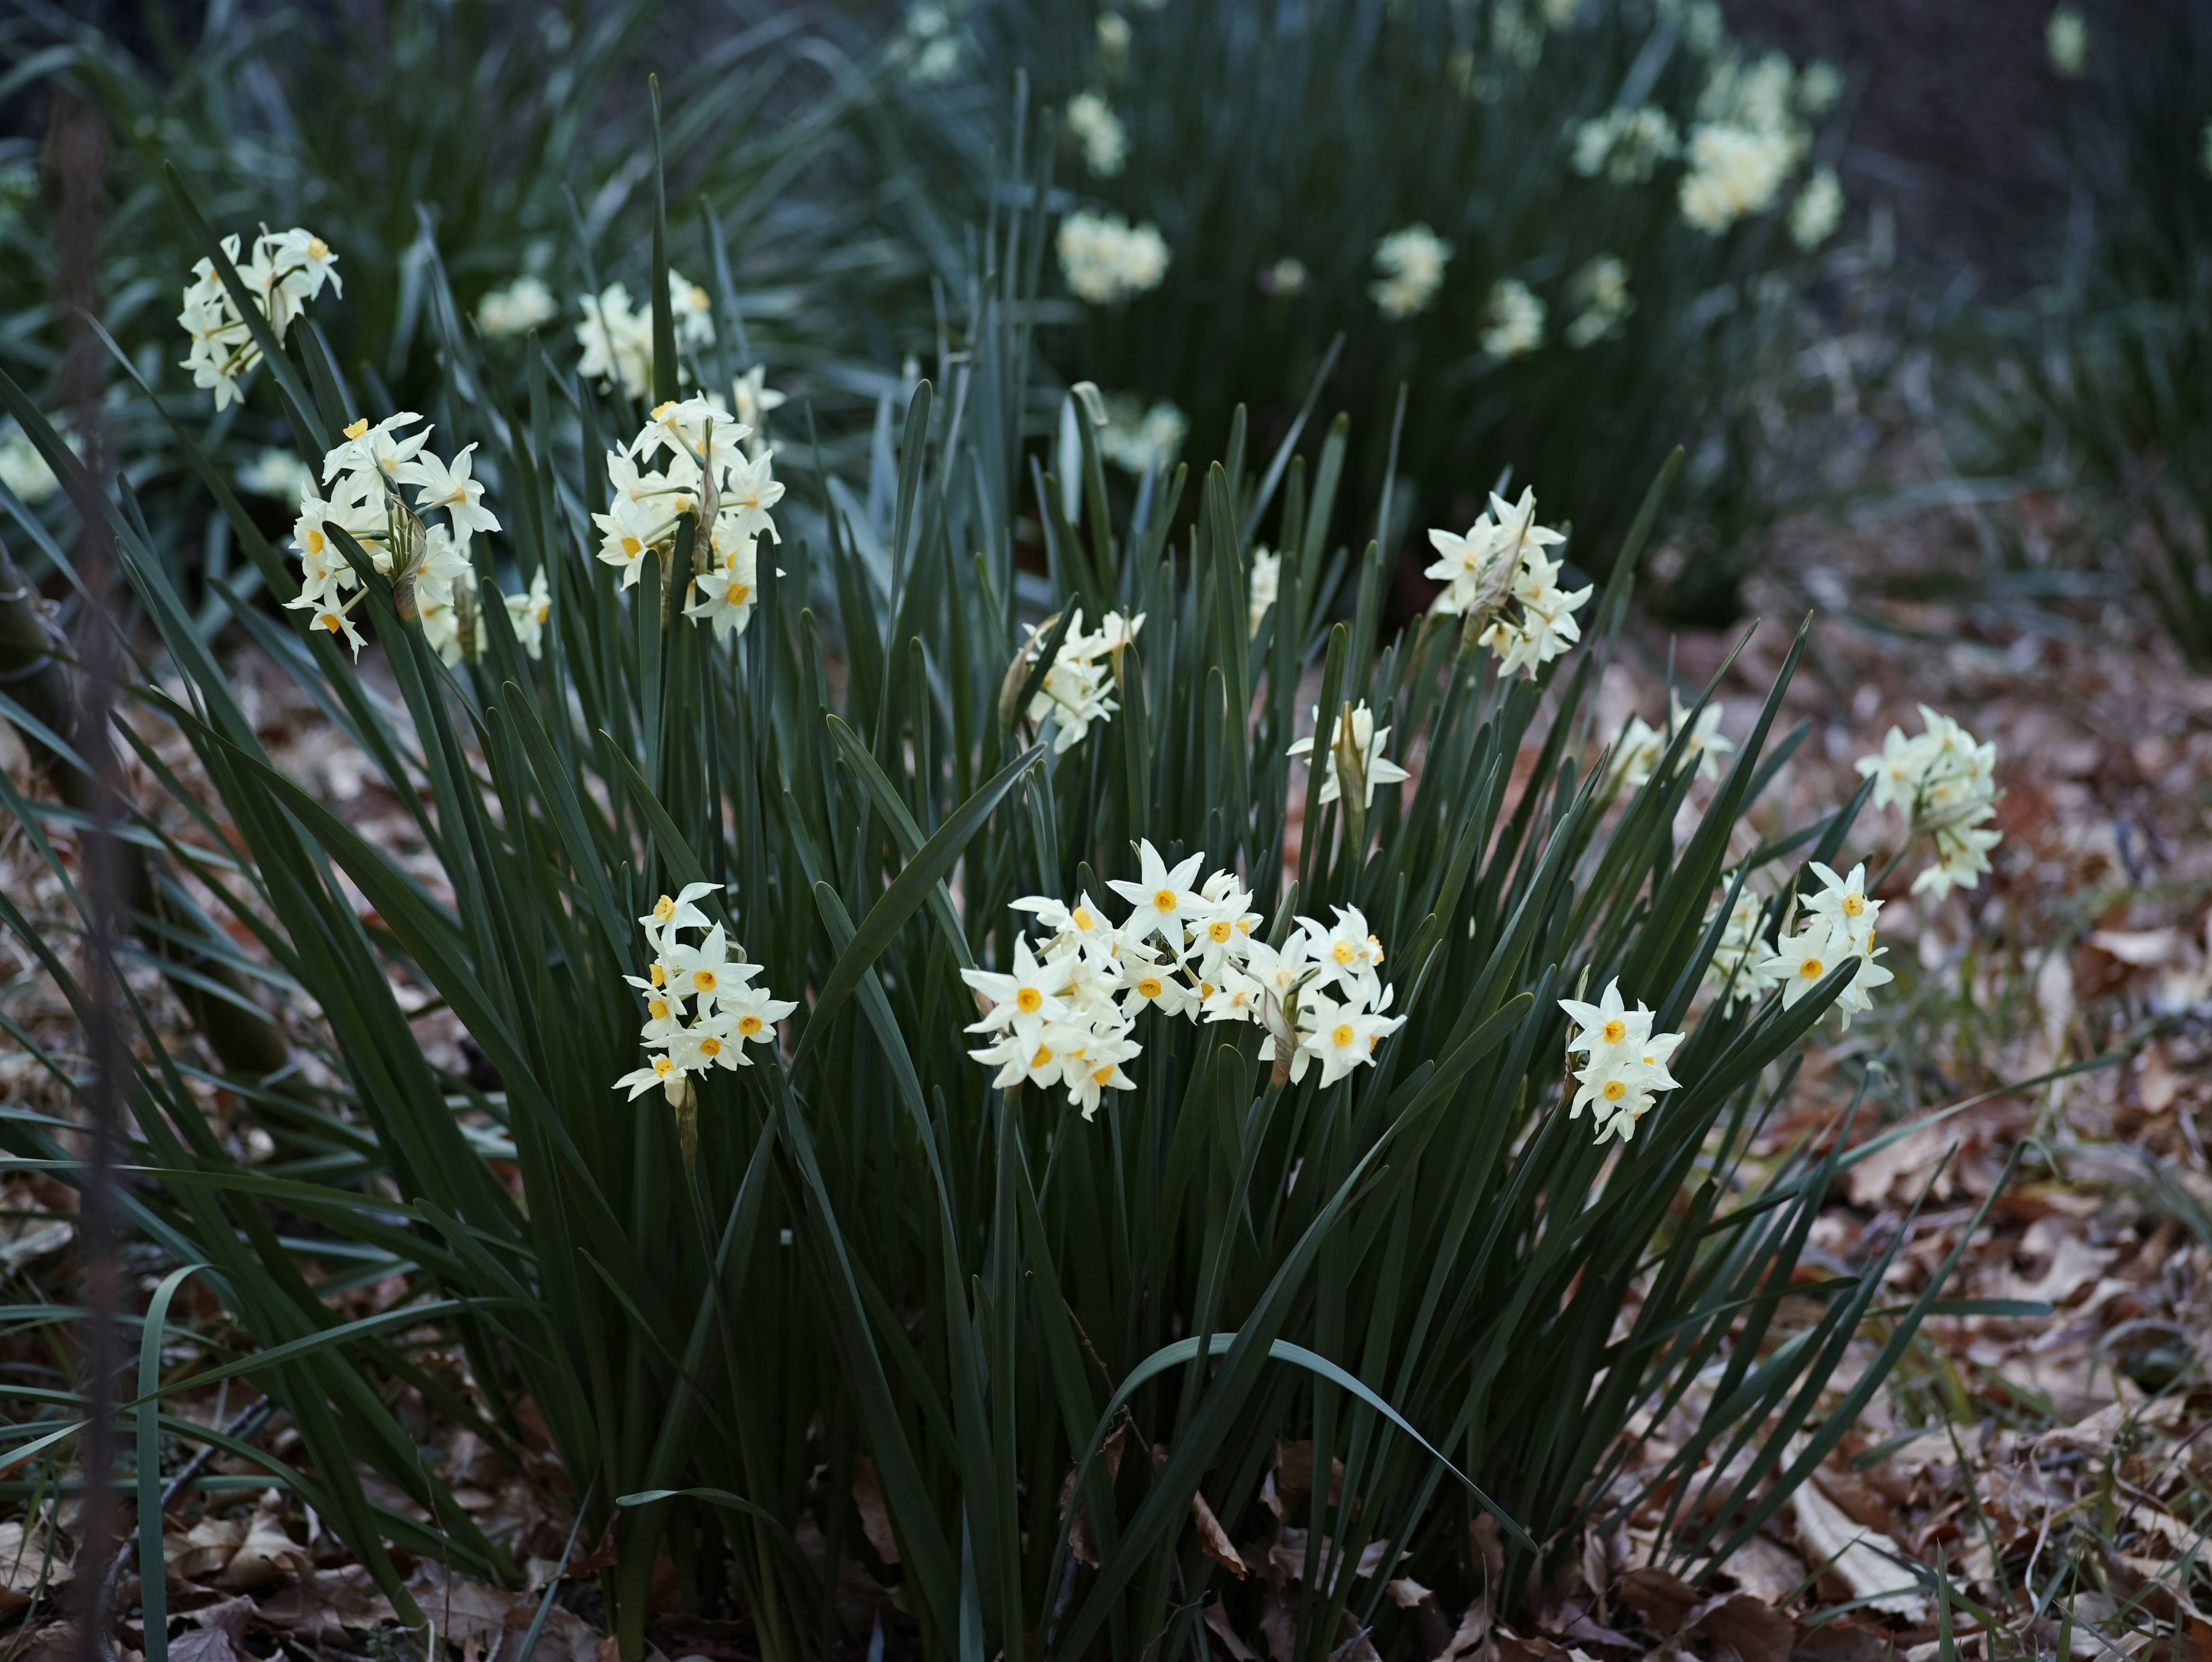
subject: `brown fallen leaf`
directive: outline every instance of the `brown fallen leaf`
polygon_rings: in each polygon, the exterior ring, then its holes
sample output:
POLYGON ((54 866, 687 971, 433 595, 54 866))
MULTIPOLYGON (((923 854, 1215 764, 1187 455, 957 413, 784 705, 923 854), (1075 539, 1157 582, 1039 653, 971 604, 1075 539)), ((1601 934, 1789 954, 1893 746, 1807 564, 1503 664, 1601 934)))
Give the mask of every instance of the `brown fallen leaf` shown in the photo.
POLYGON ((1917 1622, 1925 1618, 1926 1603, 1907 1571, 1890 1562, 1867 1542, 1870 1532, 1855 1522, 1814 1484, 1803 1484, 1794 1493, 1790 1501, 1799 1553, 1809 1570, 1823 1568, 1843 1580, 1853 1598, 1865 1600, 1870 1607, 1917 1622))
POLYGON ((881 1562, 887 1566, 898 1566, 902 1562, 876 1468, 870 1456, 856 1455, 853 1462, 852 1492, 865 1536, 881 1562))
POLYGON ((270 1626, 313 1640, 342 1641, 349 1629, 367 1629, 397 1618, 390 1603, 377 1589, 367 1567, 355 1564, 331 1570, 319 1570, 257 1601, 258 1616, 270 1626))
POLYGON ((216 1586, 231 1592, 260 1592, 297 1580, 309 1572, 312 1563, 304 1548, 292 1539, 283 1525, 283 1507, 281 1500, 276 1507, 257 1507, 237 1550, 215 1578, 216 1586))
POLYGON ((1207 1603, 1203 1611, 1203 1619, 1207 1629, 1221 1641, 1236 1662, 1257 1662, 1256 1654, 1232 1629, 1218 1599, 1207 1603))
POLYGON ((47 1531, 34 1525, 27 1532, 22 1521, 0 1522, 0 1616, 9 1613, 27 1604, 44 1580, 49 1592, 69 1583, 72 1573, 66 1562, 47 1562, 47 1531))
POLYGON ((1200 1490, 1194 1492, 1191 1503, 1192 1515, 1202 1549, 1208 1557, 1241 1580, 1247 1574, 1246 1567, 1227 1532, 1223 1527, 1200 1490))
POLYGON ((1652 1566, 1631 1571, 1616 1583, 1613 1594, 1620 1602, 1637 1612, 1653 1630, 1663 1635, 1680 1632, 1690 1611, 1701 1602, 1694 1590, 1670 1572, 1652 1566))
POLYGON ((168 1641, 167 1652, 172 1662, 244 1662, 230 1635, 221 1627, 198 1627, 191 1629, 168 1641))
POLYGON ((1690 1634, 1705 1636, 1734 1651, 1744 1662, 1790 1662, 1795 1628, 1788 1617, 1760 1599, 1739 1592, 1705 1603, 1692 1612, 1686 1626, 1690 1634))
POLYGON ((165 1534, 163 1548, 165 1564, 171 1581, 191 1582, 210 1579, 225 1569, 245 1543, 248 1526, 244 1519, 209 1516, 198 1519, 186 1532, 165 1534))

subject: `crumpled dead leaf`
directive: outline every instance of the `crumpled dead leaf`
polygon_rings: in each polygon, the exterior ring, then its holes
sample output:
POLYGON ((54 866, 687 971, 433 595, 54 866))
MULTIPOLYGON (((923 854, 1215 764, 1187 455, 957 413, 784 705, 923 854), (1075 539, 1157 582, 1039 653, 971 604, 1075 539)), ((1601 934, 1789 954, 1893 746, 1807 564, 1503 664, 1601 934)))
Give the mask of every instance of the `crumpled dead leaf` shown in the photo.
POLYGON ((871 1458, 864 1454, 854 1457, 851 1491, 866 1537, 879 1560, 886 1566, 899 1566, 901 1558, 876 1468, 871 1458))
POLYGON ((1848 1586, 1850 1598, 1866 1600, 1869 1607, 1917 1622, 1926 1618, 1926 1598, 1913 1588, 1911 1575, 1866 1543, 1870 1531, 1853 1520, 1814 1484, 1806 1483, 1794 1492, 1790 1503, 1801 1555, 1809 1569, 1826 1568, 1848 1586))
POLYGON ((1191 1510, 1201 1548, 1206 1555, 1241 1580, 1247 1576, 1247 1566, 1207 1501, 1201 1489, 1192 1494, 1191 1510))
POLYGON ((47 1563, 47 1530, 35 1525, 27 1531, 25 1524, 18 1519, 0 1524, 0 1616, 24 1607, 40 1586, 42 1574, 49 1593, 70 1582, 72 1572, 65 1562, 47 1563))

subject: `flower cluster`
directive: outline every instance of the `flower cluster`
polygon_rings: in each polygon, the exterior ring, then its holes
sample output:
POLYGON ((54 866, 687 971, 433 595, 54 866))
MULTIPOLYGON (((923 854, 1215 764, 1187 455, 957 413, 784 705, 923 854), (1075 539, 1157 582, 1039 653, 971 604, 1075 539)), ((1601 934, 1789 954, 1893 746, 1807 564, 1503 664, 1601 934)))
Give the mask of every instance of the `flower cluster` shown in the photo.
MULTIPOLYGON (((223 237, 222 246, 253 305, 281 343, 291 322, 326 284, 342 295, 342 283, 334 268, 337 257, 322 239, 297 226, 280 233, 264 231, 254 240, 250 256, 240 262, 240 239, 234 234, 223 237)), ((240 398, 239 381, 261 361, 261 350, 212 260, 203 259, 193 268, 195 281, 185 289, 179 322, 192 343, 182 367, 192 372, 195 387, 212 389, 218 412, 240 398)))
POLYGON ((451 661, 473 645, 474 570, 467 551, 474 533, 499 531, 501 523, 483 501, 483 484, 472 477, 471 443, 447 463, 424 448, 432 429, 405 432, 422 418, 403 411, 373 427, 362 417, 343 429, 344 441, 325 455, 321 479, 328 498, 303 491, 293 537, 302 563, 301 593, 287 606, 311 613, 314 625, 346 639, 356 658, 363 642, 349 616, 364 597, 359 575, 331 533, 343 530, 366 554, 378 573, 390 578, 402 617, 420 616, 429 642, 451 661), (426 524, 422 514, 442 510, 444 523, 426 524), (416 488, 411 507, 402 492, 404 485, 416 488))
MULTIPOLYGON (((609 284, 598 297, 585 295, 580 301, 584 316, 574 330, 582 354, 577 373, 605 387, 618 384, 632 399, 646 397, 651 384, 653 364, 653 314, 650 301, 634 308, 626 286, 619 283, 609 284)), ((705 289, 670 270, 670 297, 678 350, 705 347, 715 339, 710 302, 705 289)))
POLYGON ((0 483, 27 506, 34 506, 52 496, 58 490, 58 481, 46 457, 12 420, 0 432, 0 483))
POLYGON ((2087 24, 2081 11, 2072 4, 2062 3, 2052 9, 2046 21, 2046 46, 2049 60, 2055 72, 2065 79, 2080 79, 2086 72, 2090 42, 2087 24))
MULTIPOLYGON (((1364 700, 1350 710, 1347 747, 1347 714, 1340 710, 1333 724, 1320 802, 1324 805, 1339 801, 1342 791, 1339 764, 1339 753, 1345 753, 1358 771, 1363 808, 1370 807, 1377 786, 1401 782, 1411 777, 1409 771, 1383 757, 1392 728, 1376 727, 1368 705, 1364 700)), ((1310 758, 1314 746, 1313 734, 1296 740, 1285 752, 1288 757, 1310 758)), ((1312 714, 1318 725, 1318 708, 1312 714)))
POLYGON ((648 553, 669 562, 682 524, 689 518, 697 526, 684 614, 696 623, 712 623, 719 641, 744 631, 757 599, 757 544, 761 536, 779 540, 770 511, 784 492, 772 474, 773 455, 764 448, 750 455, 740 445, 752 432, 710 395, 658 405, 629 446, 605 453, 612 498, 608 511, 592 516, 602 536, 598 558, 622 571, 624 587, 635 586, 648 553))
POLYGON ((1133 227, 1122 216, 1078 211, 1064 217, 1058 230, 1056 246, 1062 274, 1070 289, 1081 300, 1096 306, 1112 305, 1152 289, 1164 280, 1171 254, 1157 226, 1149 222, 1133 227))
POLYGON ((1478 339, 1482 350, 1493 358, 1504 361, 1529 353, 1542 344, 1547 314, 1545 304, 1520 280, 1507 277, 1494 283, 1486 297, 1483 327, 1478 339))
POLYGON ((1636 301, 1628 287, 1628 269, 1625 262, 1612 254, 1599 254, 1583 265, 1568 283, 1568 296, 1579 311, 1563 332, 1569 347, 1580 350, 1621 332, 1621 324, 1635 309, 1636 301))
POLYGON ((958 72, 969 45, 967 31, 956 26, 944 7, 928 0, 910 8, 902 32, 892 46, 893 60, 905 62, 907 79, 920 85, 945 82, 958 72))
POLYGON ((1568 1051, 1584 1053, 1584 1065, 1571 1075, 1580 1087, 1571 1105, 1570 1118, 1577 1118, 1584 1106, 1592 1107, 1599 1143, 1617 1136, 1624 1143, 1632 1139, 1638 1122, 1655 1105, 1659 1094, 1680 1087, 1666 1064, 1685 1035, 1652 1032, 1653 1013, 1639 1001, 1633 1012, 1626 1008, 1616 978, 1608 984, 1596 1004, 1564 998, 1558 1004, 1578 1028, 1568 1041, 1568 1051))
POLYGON ((1614 109, 1598 118, 1581 122, 1574 131, 1572 167, 1583 177, 1594 177, 1601 172, 1615 185, 1628 186, 1649 181, 1659 162, 1673 159, 1681 148, 1674 124, 1664 110, 1649 104, 1631 109, 1614 109))
POLYGON ((1386 317, 1399 320, 1422 312, 1430 305, 1442 284, 1445 266, 1452 256, 1452 247, 1425 223, 1415 223, 1382 237, 1376 245, 1373 261, 1379 278, 1370 285, 1369 294, 1386 317))
POLYGON ((1279 600, 1282 556, 1260 545, 1253 549, 1248 594, 1248 638, 1255 637, 1268 612, 1279 600))
POLYGON ((1723 1014, 1759 1001, 1776 984, 1770 969, 1774 955, 1765 938, 1765 900, 1747 881, 1731 907, 1713 956, 1707 967, 1704 987, 1708 995, 1720 1001, 1723 1014))
POLYGON ((1066 126, 1080 148, 1086 167, 1092 175, 1103 178, 1119 175, 1126 164, 1129 143, 1126 128, 1104 94, 1087 89, 1071 97, 1066 110, 1066 126))
POLYGON ((1102 459, 1138 477, 1150 472, 1164 472, 1173 464, 1188 433, 1188 419, 1175 403, 1163 400, 1146 407, 1131 395, 1119 394, 1107 399, 1108 424, 1097 431, 1097 439, 1102 459))
POLYGON ((1810 253, 1832 235, 1841 222, 1845 201, 1835 170, 1823 167, 1814 173, 1792 204, 1788 221, 1790 236, 1799 248, 1810 253))
POLYGON ((1884 950, 1874 947, 1876 919, 1883 903, 1867 897, 1863 863, 1844 877, 1816 861, 1810 868, 1822 886, 1822 892, 1806 899, 1798 930, 1779 940, 1774 953, 1758 967, 1760 987, 1780 986, 1784 1008, 1792 1007, 1816 987, 1824 977, 1854 956, 1862 962, 1838 999, 1836 1007, 1847 1030, 1853 1014, 1872 1008, 1871 990, 1893 980, 1893 973, 1875 961, 1884 950))
MULTIPOLYGON (((1783 53, 1771 52, 1747 64, 1727 58, 1715 64, 1698 100, 1699 124, 1692 130, 1688 150, 1690 167, 1680 184, 1680 205, 1684 218, 1695 228, 1717 236, 1739 219, 1766 211, 1810 144, 1810 135, 1797 115, 1800 110, 1815 113, 1832 104, 1839 88, 1833 70, 1816 64, 1797 77, 1783 53)), ((1808 225, 1815 224, 1827 192, 1822 192, 1806 210, 1808 225)), ((1840 214, 1840 190, 1836 191, 1833 209, 1840 214)))
MULTIPOLYGON (((1049 715, 1055 725, 1054 754, 1064 754, 1086 736, 1092 724, 1107 722, 1119 709, 1113 697, 1113 662, 1121 648, 1133 640, 1146 621, 1143 613, 1128 618, 1109 611, 1095 635, 1084 632, 1082 612, 1078 608, 1060 648, 1030 700, 1027 719, 1041 725, 1049 715)), ((1037 661, 1052 620, 1033 627, 1010 673, 1010 679, 1024 679, 1037 661)))
POLYGON ((1703 124, 1693 131, 1690 145, 1691 167, 1680 183, 1680 207, 1684 219, 1696 228, 1717 236, 1739 219, 1760 213, 1771 206, 1796 159, 1793 147, 1783 135, 1729 124, 1703 124))
MULTIPOLYGON (((1689 713, 1676 694, 1669 691, 1670 714, 1663 729, 1653 728, 1638 715, 1632 716, 1613 744, 1609 781, 1625 792, 1638 790, 1656 770, 1666 752, 1689 721, 1689 713)), ((1735 745, 1718 732, 1721 712, 1717 705, 1708 703, 1698 714, 1684 744, 1680 766, 1686 770, 1694 765, 1698 776, 1709 781, 1719 778, 1723 758, 1735 751, 1735 745)))
POLYGON ((1428 535, 1439 558, 1424 574, 1447 585, 1431 608, 1437 615, 1462 616, 1479 642, 1502 661, 1505 675, 1522 670, 1530 676, 1580 637, 1574 614, 1591 598, 1592 586, 1570 592, 1558 587, 1559 563, 1543 551, 1564 541, 1563 534, 1535 523, 1534 491, 1525 488, 1518 502, 1510 504, 1493 492, 1489 507, 1463 535, 1431 528, 1428 535), (1507 606, 1517 601, 1522 614, 1516 620, 1504 615, 1507 606))
POLYGON ((272 447, 264 447, 237 475, 237 484, 245 491, 280 502, 296 502, 313 493, 315 480, 313 470, 290 451, 272 447))
POLYGON ((1133 1035, 1139 1017, 1148 1008, 1197 1022, 1249 1022, 1267 1029, 1260 1053, 1287 1082, 1298 1083, 1317 1062, 1323 1087, 1370 1062, 1376 1045, 1404 1022, 1387 1014, 1395 990, 1381 980, 1383 948, 1357 909, 1336 909, 1333 925, 1303 917, 1279 950, 1253 933, 1263 920, 1232 872, 1215 872, 1194 888, 1205 856, 1194 854, 1170 868, 1149 841, 1139 843, 1139 879, 1108 885, 1133 908, 1130 917, 1115 927, 1088 894, 1073 903, 1033 896, 1012 903, 1050 932, 1039 954, 1025 939, 1017 943, 1010 971, 963 971, 982 1014, 967 1030, 989 1038, 971 1057, 996 1069, 994 1087, 1063 1087, 1086 1119, 1093 1117, 1105 1091, 1135 1087, 1125 1068, 1142 1052, 1133 1035))
POLYGON ((687 885, 675 898, 661 895, 651 912, 638 920, 654 953, 645 976, 624 977, 643 997, 647 1018, 640 1035, 650 1056, 647 1064, 614 1081, 614 1090, 627 1090, 631 1101, 659 1084, 672 1105, 683 1106, 690 1098, 691 1075, 750 1065, 745 1045, 775 1044, 776 1023, 797 1009, 795 1001, 774 999, 766 989, 750 984, 762 966, 740 961, 744 949, 729 942, 720 924, 710 922, 696 904, 718 886, 704 882, 687 885), (706 931, 697 943, 685 943, 682 932, 695 928, 706 931))
POLYGON ((1929 835, 1933 843, 1934 861, 1915 879, 1912 893, 1933 892, 1940 900, 1954 887, 1973 888, 1990 867, 1988 856, 2002 840, 2002 834, 1986 825, 1995 816, 1994 745, 1980 743, 1956 721, 1922 705, 1923 734, 1910 739, 1893 725, 1880 753, 1863 757, 1856 764, 1859 774, 1876 779, 1871 802, 1877 810, 1895 807, 1910 818, 1910 836, 1929 835))
MULTIPOLYGON (((516 277, 508 285, 486 292, 477 305, 477 321, 479 332, 488 338, 508 338, 523 335, 550 322, 558 315, 558 306, 549 287, 538 277, 526 274, 516 277)), ((650 354, 650 317, 647 320, 647 356, 650 354)), ((622 300, 627 306, 626 292, 622 300)))

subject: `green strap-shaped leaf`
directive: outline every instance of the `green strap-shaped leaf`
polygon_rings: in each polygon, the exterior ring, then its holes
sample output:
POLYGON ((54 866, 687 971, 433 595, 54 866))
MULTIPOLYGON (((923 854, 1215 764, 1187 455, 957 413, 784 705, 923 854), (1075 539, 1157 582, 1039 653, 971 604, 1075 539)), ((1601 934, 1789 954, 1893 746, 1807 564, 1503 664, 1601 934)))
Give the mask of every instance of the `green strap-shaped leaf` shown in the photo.
POLYGON ((1032 747, 994 776, 961 807, 900 873, 862 922, 852 943, 840 956, 817 995, 793 1056, 794 1071, 807 1054, 817 1034, 853 993, 866 971, 951 869, 969 842, 1026 770, 1044 755, 1042 745, 1032 747))

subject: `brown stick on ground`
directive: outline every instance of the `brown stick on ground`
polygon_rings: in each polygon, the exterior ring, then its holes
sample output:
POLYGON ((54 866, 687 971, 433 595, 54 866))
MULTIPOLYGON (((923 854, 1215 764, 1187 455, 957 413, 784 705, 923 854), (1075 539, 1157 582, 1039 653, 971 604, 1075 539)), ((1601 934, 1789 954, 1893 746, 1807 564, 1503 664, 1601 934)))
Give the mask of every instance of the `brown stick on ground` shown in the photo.
MULTIPOLYGON (((178 972, 167 976, 171 988, 226 1072, 262 1077, 283 1069, 291 1060, 291 1048, 281 1027, 254 1006, 247 982, 231 965, 198 952, 168 932, 183 922, 163 897, 157 855, 136 843, 116 839, 116 875, 131 929, 146 949, 178 972), (212 982, 234 995, 239 1002, 211 994, 199 981, 212 982)), ((0 689, 81 757, 86 753, 65 642, 46 614, 37 593, 0 545, 0 689)), ((37 769, 62 802, 82 814, 94 812, 97 782, 27 730, 19 730, 37 769)))

